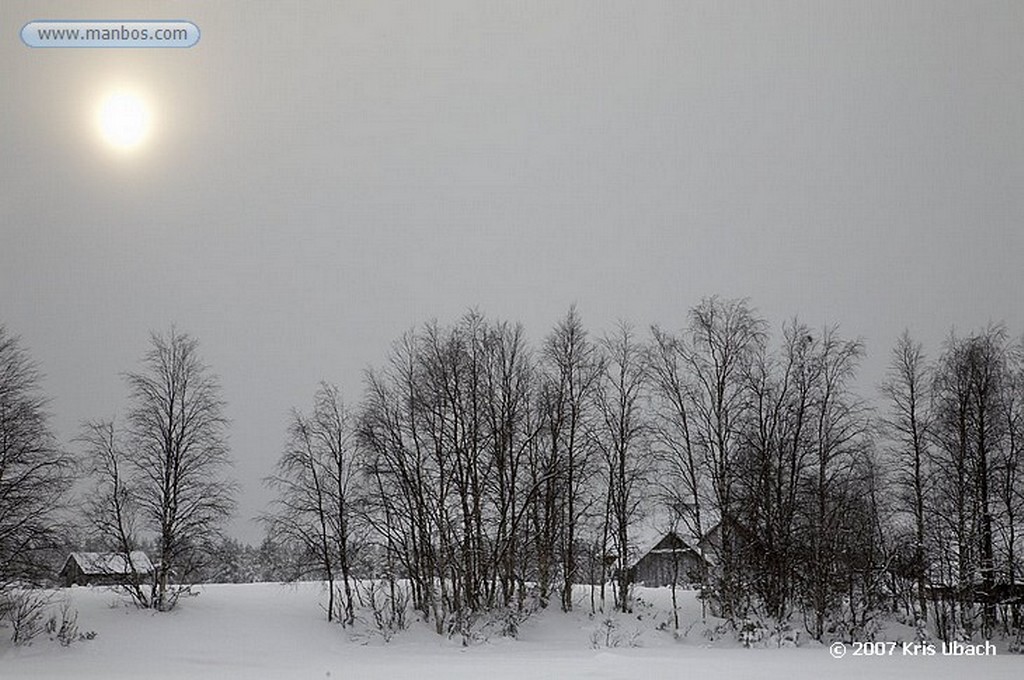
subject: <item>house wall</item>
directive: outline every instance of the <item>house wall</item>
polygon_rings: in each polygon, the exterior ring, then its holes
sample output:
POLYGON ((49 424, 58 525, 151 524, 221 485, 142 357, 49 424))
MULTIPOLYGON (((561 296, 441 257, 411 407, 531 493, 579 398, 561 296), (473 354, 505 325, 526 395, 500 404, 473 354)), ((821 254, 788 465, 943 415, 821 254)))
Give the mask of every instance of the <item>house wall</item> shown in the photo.
POLYGON ((633 582, 651 587, 659 587, 671 585, 675 576, 676 585, 684 585, 699 581, 700 562, 694 553, 689 551, 680 553, 649 553, 639 560, 633 569, 633 582))

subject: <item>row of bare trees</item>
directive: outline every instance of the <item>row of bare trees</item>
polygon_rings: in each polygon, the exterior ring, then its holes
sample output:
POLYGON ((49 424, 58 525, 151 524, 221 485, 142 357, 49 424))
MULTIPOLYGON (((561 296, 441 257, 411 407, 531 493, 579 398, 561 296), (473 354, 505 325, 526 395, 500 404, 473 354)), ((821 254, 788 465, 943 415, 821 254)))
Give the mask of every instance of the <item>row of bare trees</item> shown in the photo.
POLYGON ((365 449, 372 489, 373 520, 393 561, 411 580, 414 606, 433 619, 439 631, 466 625, 466 617, 483 609, 510 604, 515 596, 523 597, 526 575, 521 556, 528 552, 527 513, 555 472, 545 468, 537 450, 542 426, 533 405, 533 367, 521 328, 503 323, 491 324, 478 314, 469 314, 451 329, 430 323, 421 332, 407 335, 396 344, 387 368, 369 375, 367 394, 358 426, 359 441, 365 449))
POLYGON ((572 610, 574 585, 590 583, 592 607, 610 583, 615 608, 629 611, 638 522, 648 513, 660 514, 700 544, 709 566, 699 577, 715 612, 733 621, 753 616, 800 622, 817 638, 863 630, 881 610, 904 606, 919 620, 928 620, 928 600, 941 604, 943 620, 931 619, 942 635, 995 625, 999 590, 1020 578, 1019 537, 1022 502, 1020 349, 997 327, 967 338, 950 337, 935 365, 907 335, 899 341, 877 407, 854 390, 864 345, 831 327, 815 330, 793 319, 776 339, 746 301, 709 298, 694 307, 678 332, 654 327, 648 340, 625 323, 601 338, 589 335, 574 308, 535 347, 526 342, 522 327, 471 312, 450 327, 433 322, 397 340, 384 367, 367 373, 365 398, 351 412, 341 405, 337 387, 320 386, 311 416, 295 413, 287 447, 271 483, 281 491, 277 507, 266 518, 275 531, 305 544, 313 567, 339 586, 328 615, 352 621, 352 573, 409 581, 413 606, 441 632, 466 626, 483 610, 521 606, 529 594, 572 610), (951 603, 942 587, 952 587, 959 598, 951 603))
MULTIPOLYGON (((265 521, 274 538, 301 546, 311 573, 329 581, 328 618, 352 623, 359 594, 355 576, 384 577, 397 607, 396 581, 408 580, 413 606, 440 631, 465 629, 480 612, 523 607, 528 597, 571 610, 575 584, 591 583, 591 607, 611 583, 614 606, 628 612, 638 523, 646 513, 665 514, 701 547, 709 565, 698 577, 716 612, 733 621, 752 616, 803 623, 816 639, 865 627, 878 611, 898 605, 945 636, 1021 627, 1019 601, 1024 503, 1024 349, 999 326, 948 338, 933 361, 907 334, 896 343, 880 400, 874 407, 854 389, 864 344, 829 327, 817 331, 793 319, 774 340, 765 321, 745 301, 708 298, 693 308, 678 331, 654 327, 646 339, 625 323, 600 338, 588 333, 574 308, 534 347, 519 326, 471 312, 450 327, 433 322, 397 340, 384 366, 367 374, 365 396, 353 410, 344 405, 337 387, 322 383, 308 413, 294 411, 283 456, 269 482, 279 494, 265 521)), ((160 577, 128 587, 138 604, 168 610, 222 539, 220 528, 233 507, 223 402, 217 381, 199 358, 196 339, 175 331, 154 337, 140 370, 126 375, 130 401, 124 421, 89 422, 80 437, 93 479, 87 514, 94 540, 128 558, 144 539, 155 542, 160 577)), ((0 585, 38 576, 41 554, 55 545, 56 512, 66 496, 74 466, 50 433, 36 368, 14 337, 0 330, 0 585)))
POLYGON ((912 583, 914 596, 907 601, 921 619, 931 617, 948 635, 981 631, 988 635, 1000 622, 1005 628, 1020 629, 1020 606, 1000 607, 999 602, 1022 599, 1020 542, 1024 512, 1024 345, 1011 342, 1004 327, 992 326, 966 336, 950 335, 935 361, 928 360, 921 345, 905 334, 895 347, 890 374, 884 388, 892 413, 885 423, 896 512, 907 548, 900 557, 900 576, 912 583), (929 585, 939 586, 940 595, 929 610, 929 585))
POLYGON ((726 616, 761 614, 783 622, 799 612, 814 638, 864 628, 878 611, 901 602, 920 623, 929 622, 940 636, 991 634, 998 623, 1007 631, 1020 631, 1021 574, 1020 543, 1024 490, 1021 452, 1024 430, 1024 348, 997 325, 967 336, 950 335, 935 362, 928 362, 921 345, 904 333, 894 348, 876 409, 852 389, 864 350, 861 341, 842 338, 834 326, 817 333, 795 320, 784 326, 780 346, 770 349, 763 324, 742 301, 709 300, 692 310, 688 329, 675 336, 654 328, 651 370, 660 465, 667 465, 668 494, 698 536, 707 530, 706 515, 715 517, 718 554, 708 584, 726 616))

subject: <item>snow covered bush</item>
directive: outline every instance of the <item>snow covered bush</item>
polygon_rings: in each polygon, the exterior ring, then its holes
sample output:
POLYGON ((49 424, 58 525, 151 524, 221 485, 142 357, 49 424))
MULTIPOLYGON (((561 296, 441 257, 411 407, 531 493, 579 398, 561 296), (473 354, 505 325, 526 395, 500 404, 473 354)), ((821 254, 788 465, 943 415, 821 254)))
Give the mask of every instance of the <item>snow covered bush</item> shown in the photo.
POLYGON ((932 636, 928 629, 928 623, 924 620, 919 618, 914 621, 915 635, 915 642, 927 642, 932 640, 932 636))
POLYGON ((17 646, 29 646, 36 638, 45 633, 48 639, 66 647, 80 640, 90 640, 95 638, 95 632, 79 632, 77 621, 78 611, 71 608, 69 602, 63 601, 56 608, 50 596, 40 591, 20 590, 5 594, 0 601, 0 624, 11 628, 11 642, 17 646))
POLYGON ((408 627, 407 615, 410 599, 407 589, 393 580, 384 581, 368 579, 363 581, 356 581, 356 594, 360 607, 368 612, 374 631, 386 642, 390 642, 395 635, 408 627))
POLYGON ((737 639, 743 646, 748 648, 758 646, 763 646, 762 642, 768 638, 770 633, 768 628, 762 622, 748 619, 745 619, 737 625, 737 639))
POLYGON ((540 599, 534 592, 532 596, 528 595, 519 606, 511 606, 497 609, 492 612, 491 620, 486 626, 496 629, 499 635, 503 637, 517 638, 523 624, 535 613, 540 609, 540 599))
POLYGON ((5 594, 0 601, 0 619, 11 628, 11 642, 18 647, 28 645, 43 631, 45 623, 45 612, 50 600, 41 593, 29 590, 12 590, 5 594))
POLYGON ((1024 654, 1024 629, 1018 629, 1018 630, 1014 638, 1007 644, 1007 652, 1015 654, 1024 654))
POLYGON ((58 642, 61 646, 65 647, 82 640, 93 640, 97 634, 93 631, 80 632, 78 626, 78 611, 71 608, 67 601, 61 603, 57 613, 51 614, 46 623, 45 630, 50 640, 58 642))
POLYGON ((592 649, 626 647, 640 647, 639 639, 642 632, 640 628, 635 627, 629 630, 623 630, 618 619, 609 615, 603 619, 598 627, 591 632, 590 643, 592 649))
POLYGON ((703 631, 703 637, 710 642, 714 643, 720 640, 730 640, 734 639, 746 648, 793 647, 800 647, 802 634, 800 630, 795 629, 788 620, 779 621, 769 618, 762 619, 749 617, 737 621, 724 621, 703 631))
POLYGON ((800 645, 800 640, 801 634, 799 630, 794 629, 788 621, 784 621, 776 624, 772 634, 772 639, 775 643, 777 647, 796 647, 800 645))
POLYGON ((489 638, 485 630, 486 624, 480 625, 480 615, 472 612, 457 614, 449 622, 447 628, 447 635, 449 639, 460 638, 463 647, 487 642, 489 638))

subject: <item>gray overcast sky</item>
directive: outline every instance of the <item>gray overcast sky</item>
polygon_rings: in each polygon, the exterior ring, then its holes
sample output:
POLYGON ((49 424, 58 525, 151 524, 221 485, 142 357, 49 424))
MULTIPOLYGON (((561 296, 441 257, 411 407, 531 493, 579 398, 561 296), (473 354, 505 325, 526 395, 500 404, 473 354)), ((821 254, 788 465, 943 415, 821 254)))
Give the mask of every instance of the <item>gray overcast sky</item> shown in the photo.
POLYGON ((68 442, 82 420, 124 412, 126 392, 120 374, 137 367, 152 331, 176 325, 200 339, 204 358, 222 378, 242 494, 235 534, 257 542, 260 530, 248 521, 269 498, 259 484, 278 457, 289 407, 306 407, 320 378, 338 381, 350 402, 359 399, 362 369, 381 363, 393 339, 433 316, 450 322, 471 305, 494 317, 521 320, 535 341, 576 301, 590 329, 600 333, 620 318, 677 328, 703 295, 746 296, 777 327, 794 313, 813 325, 839 321, 845 334, 866 339, 865 390, 880 380, 889 348, 905 326, 933 352, 952 326, 967 330, 1002 319, 1014 334, 1024 331, 1024 2, 566 2, 180 2, 6 2, 0 4, 0 318, 42 364, 59 434, 68 442), (29 19, 190 19, 203 31, 198 46, 185 50, 32 50, 17 35, 29 19), (130 156, 115 154, 97 138, 92 111, 106 91, 121 84, 143 91, 155 107, 152 140, 130 156))

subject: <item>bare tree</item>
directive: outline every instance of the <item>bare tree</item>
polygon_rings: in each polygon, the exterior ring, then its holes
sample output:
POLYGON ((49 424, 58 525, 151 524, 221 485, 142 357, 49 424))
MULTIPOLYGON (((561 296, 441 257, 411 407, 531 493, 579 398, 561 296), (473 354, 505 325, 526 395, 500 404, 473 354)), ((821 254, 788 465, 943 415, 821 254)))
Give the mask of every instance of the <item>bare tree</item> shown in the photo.
POLYGON ((197 340, 172 328, 167 335, 154 334, 141 371, 127 374, 126 379, 130 390, 129 434, 130 458, 142 520, 147 528, 156 534, 159 557, 157 586, 153 604, 160 612, 171 609, 198 568, 220 538, 221 526, 234 509, 234 485, 223 477, 230 462, 226 435, 228 426, 219 383, 199 357, 197 340))
POLYGON ((800 509, 805 500, 801 492, 801 486, 811 459, 812 421, 816 372, 813 367, 813 339, 808 327, 794 319, 784 327, 782 346, 778 355, 771 355, 762 347, 748 368, 746 381, 749 392, 749 406, 745 417, 739 469, 737 512, 743 526, 759 538, 756 545, 742 551, 741 560, 746 576, 752 583, 752 592, 758 596, 768 615, 781 622, 788 618, 800 569, 798 543, 800 509))
POLYGON ((353 548, 353 521, 360 492, 361 464, 358 450, 354 445, 351 417, 343 404, 337 386, 322 382, 315 395, 312 416, 306 416, 297 410, 293 410, 285 450, 277 466, 277 473, 266 481, 280 494, 274 503, 275 511, 262 518, 273 535, 298 542, 314 560, 313 567, 327 578, 328 589, 327 617, 330 622, 338 615, 343 625, 351 625, 355 620, 351 569, 353 548), (340 606, 336 606, 336 581, 341 580, 340 606))
POLYGON ((84 515, 89 524, 89 531, 95 539, 121 556, 126 566, 129 579, 124 588, 138 607, 149 608, 153 602, 153 582, 145 583, 134 562, 133 554, 139 547, 139 507, 134 495, 133 483, 127 472, 128 465, 120 436, 113 420, 88 422, 78 440, 85 445, 90 474, 97 482, 85 502, 84 515))
POLYGON ((630 529, 639 517, 644 490, 651 467, 650 427, 643 409, 647 391, 647 372, 644 360, 644 350, 628 324, 622 323, 615 334, 602 339, 600 345, 604 358, 604 369, 595 394, 601 421, 597 441, 605 460, 605 466, 609 531, 617 558, 617 579, 616 603, 622 612, 631 611, 631 560, 633 548, 630 529))
MULTIPOLYGON (((1001 542, 1003 565, 1001 580, 1008 584, 1015 584, 1024 573, 1021 563, 1021 554, 1017 545, 1021 539, 1020 519, 1024 514, 1024 344, 1018 342, 1008 349, 1006 376, 1003 382, 1002 409, 1004 438, 997 462, 996 493, 1000 510, 1000 521, 996 530, 1001 542)), ((1015 601, 1011 606, 1009 625, 1016 630, 1021 630, 1021 603, 1015 601)))
POLYGON ((485 602, 509 607, 515 591, 521 602, 525 594, 525 575, 521 564, 529 546, 526 512, 539 490, 527 474, 529 452, 534 450, 541 426, 533 411, 536 371, 521 325, 501 322, 491 325, 483 338, 483 396, 485 454, 483 467, 479 475, 484 493, 484 503, 475 504, 475 523, 482 528, 483 545, 491 545, 490 553, 484 552, 484 563, 491 563, 490 569, 482 567, 484 577, 490 570, 490 579, 484 584, 485 602), (482 508, 487 504, 493 508, 489 513, 482 508))
MULTIPOLYGON (((674 510, 673 517, 684 525, 688 534, 700 538, 705 532, 705 520, 700 509, 706 504, 707 484, 707 467, 694 433, 693 393, 694 387, 687 372, 688 350, 683 339, 674 336, 655 326, 652 330, 653 343, 648 361, 652 391, 655 397, 653 434, 660 460, 666 473, 658 485, 665 504, 674 510)), ((678 529, 673 523, 672 530, 678 529)))
MULTIPOLYGON (((937 475, 937 517, 953 540, 944 540, 941 553, 947 577, 958 585, 959 612, 953 612, 957 625, 970 632, 975 626, 974 602, 983 601, 980 621, 983 632, 990 633, 995 622, 994 589, 999 568, 996 562, 995 539, 1006 519, 998 515, 1000 488, 1015 484, 1016 469, 1009 451, 1018 445, 1014 431, 1013 400, 1007 398, 1015 383, 1012 372, 1012 353, 1003 326, 992 326, 965 338, 950 337, 937 366, 935 378, 936 409, 934 462, 937 475), (999 481, 1001 469, 1015 471, 1009 480, 999 481)), ((946 628, 942 634, 954 632, 946 628)))
POLYGON ((718 515, 720 541, 717 589, 723 617, 728 618, 735 616, 741 593, 737 550, 739 525, 738 509, 735 505, 739 469, 738 460, 744 435, 743 426, 750 404, 750 397, 745 380, 751 364, 765 344, 765 322, 754 314, 746 300, 723 300, 714 297, 705 299, 689 313, 687 369, 694 386, 692 392, 693 432, 707 462, 714 509, 718 515))
MULTIPOLYGON (((388 363, 382 370, 367 373, 367 388, 361 411, 358 430, 360 445, 367 451, 368 467, 374 483, 373 506, 369 519, 381 537, 389 565, 396 565, 409 578, 412 602, 426 621, 433 620, 437 634, 443 633, 447 614, 443 579, 437 580, 435 575, 444 571, 436 523, 438 499, 447 493, 446 482, 435 468, 423 422, 425 397, 417 334, 409 332, 394 344, 388 363)), ((387 574, 392 582, 395 574, 390 568, 387 574)))
POLYGON ((578 554, 579 526, 590 505, 585 493, 592 470, 593 446, 593 394, 602 370, 602 363, 595 346, 588 338, 579 313, 573 306, 546 339, 542 348, 541 406, 544 431, 539 448, 544 454, 543 466, 533 465, 534 477, 539 488, 536 498, 536 531, 542 599, 546 597, 547 584, 556 553, 561 556, 561 605, 564 612, 572 609, 572 590, 579 577, 578 554))
POLYGON ((47 553, 57 545, 59 523, 56 518, 63 505, 64 494, 71 484, 72 461, 59 447, 50 429, 45 399, 40 390, 41 373, 17 339, 0 324, 0 611, 6 587, 17 581, 38 581, 48 572, 47 553))
POLYGON ((431 322, 419 332, 407 334, 396 345, 385 370, 367 375, 368 388, 357 431, 374 487, 368 517, 385 545, 387 561, 401 566, 409 578, 414 606, 427 618, 433 616, 437 631, 466 634, 478 612, 524 602, 528 548, 537 542, 530 536, 528 514, 547 477, 535 478, 540 420, 534 411, 535 369, 520 326, 489 321, 472 311, 450 328, 431 322))
POLYGON ((892 446, 890 452, 895 468, 898 507, 910 514, 913 520, 913 551, 911 569, 916 588, 918 618, 927 622, 927 582, 926 529, 927 515, 926 500, 929 495, 929 456, 928 445, 931 434, 930 412, 932 371, 926 360, 921 344, 913 341, 906 330, 900 337, 892 352, 888 374, 881 391, 888 401, 889 415, 883 422, 892 446))
POLYGON ((835 611, 845 583, 839 577, 843 565, 843 552, 848 544, 844 542, 850 529, 862 530, 865 522, 857 520, 853 512, 861 507, 857 482, 861 463, 869 452, 870 419, 865 403, 849 389, 864 351, 861 341, 841 339, 835 326, 824 329, 820 339, 813 340, 812 365, 814 384, 812 416, 813 440, 807 485, 806 526, 810 563, 803 590, 814 615, 808 629, 815 639, 822 639, 828 614, 835 611))

